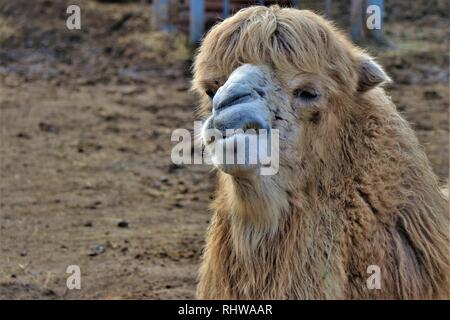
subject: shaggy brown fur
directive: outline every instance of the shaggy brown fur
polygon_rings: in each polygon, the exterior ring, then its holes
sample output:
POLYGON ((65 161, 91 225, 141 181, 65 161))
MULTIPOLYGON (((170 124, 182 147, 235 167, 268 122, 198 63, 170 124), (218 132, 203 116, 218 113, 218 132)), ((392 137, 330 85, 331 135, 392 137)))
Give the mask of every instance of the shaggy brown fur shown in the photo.
POLYGON ((353 45, 328 22, 311 12, 291 9, 252 7, 243 10, 214 27, 205 38, 196 59, 195 66, 194 88, 202 95, 202 112, 210 112, 211 102, 204 91, 221 85, 235 68, 244 63, 269 65, 289 101, 289 74, 299 74, 301 78, 318 83, 326 92, 326 104, 302 109, 288 120, 274 119, 275 127, 288 128, 291 135, 299 135, 297 143, 281 141, 280 172, 274 177, 235 177, 219 171, 218 186, 213 206, 214 214, 208 233, 197 293, 199 298, 216 299, 426 299, 445 298, 449 296, 449 202, 441 192, 426 156, 407 122, 403 119, 380 86, 379 76, 364 69, 360 59, 368 56, 353 45), (378 265, 381 269, 381 290, 369 290, 366 285, 368 265, 378 265))

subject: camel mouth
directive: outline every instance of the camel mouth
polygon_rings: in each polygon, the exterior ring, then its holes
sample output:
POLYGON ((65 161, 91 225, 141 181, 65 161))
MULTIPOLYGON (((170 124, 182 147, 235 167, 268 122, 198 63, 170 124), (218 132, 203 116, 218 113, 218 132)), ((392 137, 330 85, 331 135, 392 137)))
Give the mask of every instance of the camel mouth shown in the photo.
POLYGON ((230 135, 237 130, 247 131, 251 129, 258 131, 264 129, 269 130, 270 126, 266 118, 262 114, 267 109, 264 103, 259 101, 251 100, 228 107, 225 109, 215 111, 211 120, 212 127, 222 132, 224 136, 230 135))
POLYGON ((239 176, 243 174, 254 173, 260 172, 261 168, 270 168, 274 162, 278 163, 278 160, 272 161, 276 156, 277 160, 279 155, 274 152, 273 144, 278 144, 279 140, 272 137, 272 130, 266 130, 259 127, 256 131, 253 127, 244 131, 240 129, 223 137, 221 133, 205 141, 205 150, 207 155, 209 155, 211 162, 217 169, 234 176, 239 176))
POLYGON ((247 136, 251 137, 256 136, 256 137, 260 135, 267 134, 267 132, 270 132, 270 129, 264 129, 255 124, 249 124, 242 129, 232 130, 226 132, 218 131, 221 132, 217 135, 208 135, 204 140, 204 145, 209 146, 222 140, 226 142, 227 141, 234 139, 238 136, 247 136))
POLYGON ((221 140, 226 140, 235 136, 238 134, 243 134, 251 136, 257 135, 263 135, 268 133, 272 130, 271 125, 262 114, 264 114, 267 109, 265 104, 255 100, 247 101, 248 97, 244 96, 238 99, 245 99, 245 102, 229 106, 225 109, 217 110, 207 119, 203 127, 202 133, 203 143, 208 146, 221 140))

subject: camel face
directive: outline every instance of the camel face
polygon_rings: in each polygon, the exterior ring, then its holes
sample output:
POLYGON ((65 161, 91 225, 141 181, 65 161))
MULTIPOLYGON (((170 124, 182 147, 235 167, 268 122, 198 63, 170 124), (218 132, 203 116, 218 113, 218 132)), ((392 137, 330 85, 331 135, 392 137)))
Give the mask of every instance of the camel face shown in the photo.
MULTIPOLYGON (((235 176, 248 175, 256 175, 261 172, 261 167, 272 165, 278 166, 280 158, 285 159, 299 151, 295 149, 301 138, 302 126, 305 121, 317 121, 318 114, 327 106, 320 81, 313 76, 286 70, 281 72, 266 65, 243 64, 235 69, 223 85, 218 88, 211 100, 212 108, 204 124, 202 132, 202 139, 208 153, 215 167, 227 173, 235 176), (280 137, 282 138, 280 150, 280 137)), ((277 170, 271 170, 270 173, 277 173, 277 170)))

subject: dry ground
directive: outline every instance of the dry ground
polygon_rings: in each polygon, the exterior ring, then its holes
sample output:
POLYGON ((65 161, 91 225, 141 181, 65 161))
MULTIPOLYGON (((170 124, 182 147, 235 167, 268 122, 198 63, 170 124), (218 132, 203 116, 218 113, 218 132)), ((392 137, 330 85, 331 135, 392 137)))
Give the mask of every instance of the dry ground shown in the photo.
MULTIPOLYGON (((32 7, 26 0, 11 1, 0 0, 0 111, 1 141, 0 186, 1 190, 0 241, 0 298, 193 298, 195 281, 204 236, 210 217, 207 207, 213 192, 214 176, 206 166, 175 166, 170 163, 171 133, 174 128, 193 128, 195 99, 189 92, 191 54, 180 36, 170 36, 148 30, 150 15, 149 5, 132 3, 124 5, 79 1, 83 14, 82 31, 68 31, 65 27, 65 1, 35 0, 32 7), (80 265, 82 274, 82 290, 66 290, 66 267, 72 264, 80 265)), ((448 16, 426 11, 426 1, 419 1, 416 8, 424 13, 410 12, 398 5, 387 8, 397 16, 388 20, 388 34, 398 49, 378 51, 379 58, 397 83, 387 90, 405 117, 412 123, 441 181, 448 180, 449 113, 448 16)))

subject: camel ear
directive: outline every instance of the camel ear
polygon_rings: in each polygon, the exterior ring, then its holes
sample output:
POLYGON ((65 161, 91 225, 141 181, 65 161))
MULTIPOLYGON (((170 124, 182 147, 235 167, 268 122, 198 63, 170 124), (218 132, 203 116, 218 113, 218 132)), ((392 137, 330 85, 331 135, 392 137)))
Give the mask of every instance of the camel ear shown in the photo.
POLYGON ((392 82, 391 78, 387 75, 381 66, 377 63, 369 56, 364 55, 359 58, 358 83, 358 92, 364 92, 375 87, 384 83, 388 83, 392 82))

